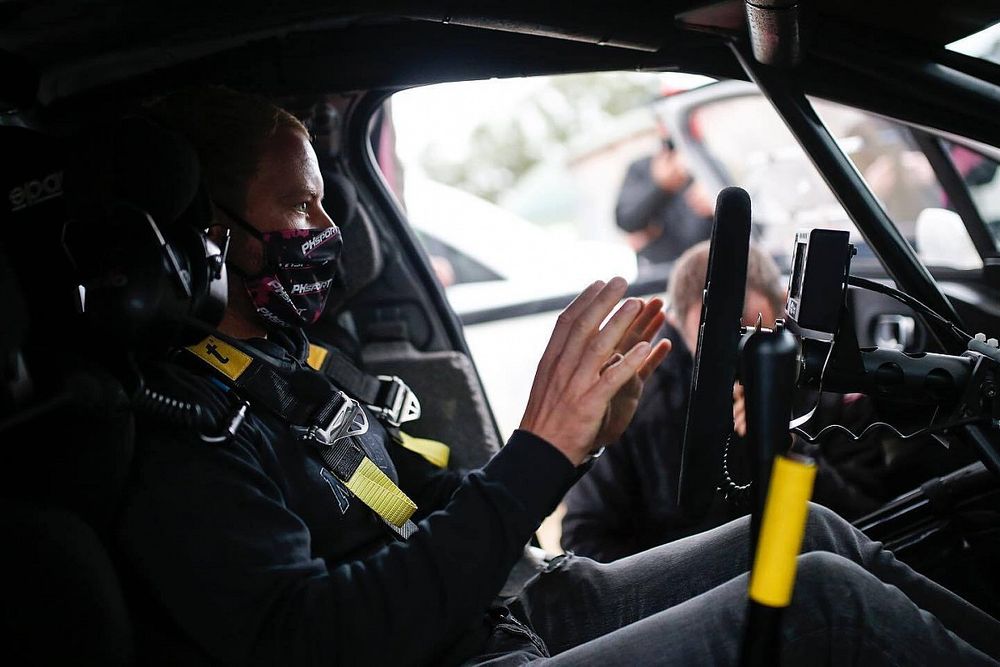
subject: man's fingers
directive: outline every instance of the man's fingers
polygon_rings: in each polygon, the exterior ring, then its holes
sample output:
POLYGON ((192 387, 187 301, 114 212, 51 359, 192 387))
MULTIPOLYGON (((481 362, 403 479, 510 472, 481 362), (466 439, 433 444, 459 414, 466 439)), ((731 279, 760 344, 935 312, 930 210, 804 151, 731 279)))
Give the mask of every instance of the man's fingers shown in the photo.
POLYGON ((741 384, 735 382, 733 390, 733 409, 734 431, 741 437, 746 436, 746 406, 743 388, 741 384))
POLYGON ((746 406, 741 385, 737 383, 734 387, 733 418, 734 424, 734 431, 741 437, 746 436, 746 406))
POLYGON ((650 340, 659 330, 665 319, 665 315, 662 310, 663 302, 657 297, 644 303, 643 308, 633 322, 625 336, 616 349, 620 352, 625 352, 641 340, 650 340))
POLYGON ((598 392, 596 397, 600 402, 605 403, 623 386, 636 375, 637 370, 650 353, 651 347, 647 341, 640 341, 617 362, 607 367, 601 375, 599 381, 592 390, 598 392))
POLYGON ((600 289, 594 297, 585 307, 580 310, 574 322, 580 326, 579 331, 594 331, 624 296, 628 286, 627 281, 623 278, 616 276, 600 289))
POLYGON ((650 321, 644 330, 641 335, 641 340, 651 341, 654 336, 659 332, 666 320, 666 314, 661 310, 659 310, 650 321))
POLYGON ((575 321, 607 284, 599 279, 587 287, 565 308, 559 316, 553 331, 537 366, 524 415, 522 422, 532 420, 540 408, 540 404, 543 400, 555 365, 558 360, 575 321))
POLYGON ((567 335, 559 353, 557 367, 552 367, 552 379, 558 383, 565 382, 575 374, 588 349, 595 350, 599 348, 603 351, 596 360, 592 359, 588 369, 591 373, 596 373, 600 367, 615 350, 614 345, 622 336, 628 325, 638 312, 638 303, 632 300, 632 306, 628 300, 609 321, 604 329, 611 327, 614 335, 609 348, 606 343, 611 336, 602 336, 604 331, 599 329, 600 325, 623 296, 627 288, 627 282, 622 278, 615 276, 596 295, 583 311, 569 324, 567 335), (622 318, 627 315, 629 320, 622 325, 622 318))
POLYGON ((641 311, 641 301, 634 299, 628 299, 622 305, 608 320, 604 327, 586 341, 580 341, 586 345, 579 352, 575 370, 571 376, 571 381, 578 379, 588 384, 607 362, 608 358, 615 353, 619 343, 626 334, 635 318, 641 311))
POLYGON ((624 355, 616 352, 604 365, 601 369, 601 374, 608 368, 621 361, 624 355))
POLYGON ((559 315, 554 329, 542 357, 542 361, 556 357, 562 350, 575 322, 607 285, 604 281, 598 280, 593 283, 577 296, 559 315))
POLYGON ((672 342, 668 339, 662 339, 653 347, 650 353, 639 368, 637 372, 639 379, 645 382, 656 368, 660 365, 670 352, 672 348, 672 342))
POLYGON ((553 332, 538 364, 522 423, 531 423, 551 400, 553 391, 560 392, 577 367, 583 349, 615 304, 619 302, 627 289, 627 283, 622 277, 616 277, 607 282, 597 281, 589 286, 559 315, 553 332))
POLYGON ((602 280, 597 280, 586 288, 560 313, 559 320, 573 321, 580 316, 598 295, 608 284, 602 280))

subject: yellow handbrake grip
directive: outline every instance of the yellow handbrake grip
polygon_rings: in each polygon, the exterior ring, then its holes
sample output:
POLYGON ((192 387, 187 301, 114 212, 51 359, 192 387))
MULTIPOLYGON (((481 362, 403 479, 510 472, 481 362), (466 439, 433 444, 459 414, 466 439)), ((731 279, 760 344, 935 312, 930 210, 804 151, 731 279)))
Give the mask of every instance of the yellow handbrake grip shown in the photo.
POLYGON ((787 607, 790 603, 793 591, 797 560, 801 548, 816 471, 816 466, 811 460, 797 457, 775 456, 749 588, 749 596, 752 601, 771 607, 787 607))

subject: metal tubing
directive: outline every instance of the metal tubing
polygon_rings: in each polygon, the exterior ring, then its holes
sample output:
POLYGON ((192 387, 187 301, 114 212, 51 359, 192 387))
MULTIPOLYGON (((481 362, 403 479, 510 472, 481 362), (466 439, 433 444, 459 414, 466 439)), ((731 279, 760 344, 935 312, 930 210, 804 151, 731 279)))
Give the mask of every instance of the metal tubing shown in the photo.
POLYGON ((745 9, 749 36, 754 56, 759 62, 774 66, 791 67, 800 63, 802 59, 802 40, 798 0, 746 0, 745 9))
MULTIPOLYGON (((931 275, 918 259, 912 248, 893 224, 848 157, 844 154, 791 75, 759 65, 741 44, 732 43, 731 48, 745 71, 760 88, 800 144, 900 289, 909 293, 946 318, 961 325, 961 320, 951 303, 940 290, 931 275)), ((945 351, 956 354, 962 351, 942 325, 923 317, 926 325, 945 351)))

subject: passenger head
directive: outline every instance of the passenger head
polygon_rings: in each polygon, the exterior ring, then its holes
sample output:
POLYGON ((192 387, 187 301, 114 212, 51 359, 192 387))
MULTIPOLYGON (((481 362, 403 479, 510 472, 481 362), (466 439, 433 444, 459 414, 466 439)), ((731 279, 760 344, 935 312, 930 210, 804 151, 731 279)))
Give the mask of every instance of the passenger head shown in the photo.
POLYGON ((331 284, 340 233, 323 208, 324 182, 306 128, 290 113, 260 98, 217 87, 206 87, 182 91, 160 99, 148 109, 151 116, 184 136, 194 146, 202 166, 203 179, 216 210, 210 236, 221 245, 230 233, 228 264, 230 270, 229 303, 220 331, 241 338, 264 336, 274 326, 293 327, 312 323, 320 314, 331 284))
MULTIPOLYGON (((676 262, 668 284, 668 293, 671 311, 669 320, 680 332, 685 344, 693 354, 696 348, 701 309, 702 298, 708 267, 710 244, 706 241, 694 246, 681 255, 676 262)), ((780 272, 772 258, 758 246, 751 244, 748 255, 746 292, 744 299, 743 324, 751 325, 756 322, 758 314, 762 316, 764 326, 771 327, 784 310, 785 292, 782 286, 780 272)))

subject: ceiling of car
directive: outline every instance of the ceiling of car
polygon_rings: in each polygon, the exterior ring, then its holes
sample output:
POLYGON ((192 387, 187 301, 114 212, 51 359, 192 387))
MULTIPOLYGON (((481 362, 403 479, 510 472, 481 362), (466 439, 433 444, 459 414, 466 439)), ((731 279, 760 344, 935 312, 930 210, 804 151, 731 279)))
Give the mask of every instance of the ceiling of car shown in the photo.
MULTIPOLYGON (((733 1, 708 3, 691 0, 620 0, 614 3, 598 0, 419 2, 368 0, 364 2, 225 0, 53 0, 42 3, 25 0, 0 0, 0 109, 85 101, 114 91, 115 95, 141 94, 167 86, 200 81, 215 81, 281 93, 398 86, 457 79, 604 68, 676 67, 723 76, 741 76, 720 34, 742 29, 742 3, 733 1)), ((816 33, 849 29, 852 34, 879 41, 898 39, 935 48, 985 27, 998 19, 995 0, 957 0, 949 2, 878 3, 867 0, 801 0, 816 33)))

